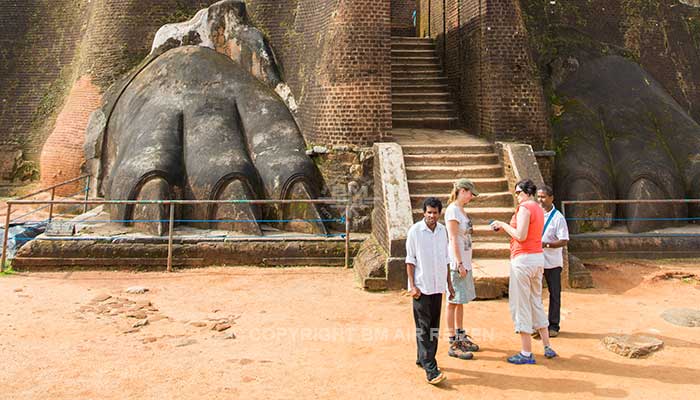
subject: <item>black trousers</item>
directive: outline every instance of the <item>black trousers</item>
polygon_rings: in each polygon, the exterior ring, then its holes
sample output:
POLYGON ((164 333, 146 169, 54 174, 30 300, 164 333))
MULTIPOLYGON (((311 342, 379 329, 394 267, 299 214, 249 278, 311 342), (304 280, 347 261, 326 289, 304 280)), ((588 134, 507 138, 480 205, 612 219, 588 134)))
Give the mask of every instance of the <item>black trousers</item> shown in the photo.
POLYGON ((548 314, 549 324, 549 328, 558 332, 560 328, 561 289, 561 279, 562 267, 559 267, 551 269, 544 269, 544 275, 549 291, 549 310, 548 314))
POLYGON ((413 310, 416 329, 417 351, 417 360, 428 374, 437 370, 437 364, 435 356, 437 352, 442 303, 442 294, 427 295, 423 294, 417 300, 413 299, 413 310))

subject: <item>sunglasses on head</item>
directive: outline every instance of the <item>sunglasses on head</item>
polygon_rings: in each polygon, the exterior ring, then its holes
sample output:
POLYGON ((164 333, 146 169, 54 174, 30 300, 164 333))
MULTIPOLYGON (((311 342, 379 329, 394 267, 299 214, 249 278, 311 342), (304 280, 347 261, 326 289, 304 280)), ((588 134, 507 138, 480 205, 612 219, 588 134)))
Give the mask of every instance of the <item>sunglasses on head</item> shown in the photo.
POLYGON ((521 192, 522 194, 522 190, 517 190, 514 192, 516 196, 520 194, 521 192))

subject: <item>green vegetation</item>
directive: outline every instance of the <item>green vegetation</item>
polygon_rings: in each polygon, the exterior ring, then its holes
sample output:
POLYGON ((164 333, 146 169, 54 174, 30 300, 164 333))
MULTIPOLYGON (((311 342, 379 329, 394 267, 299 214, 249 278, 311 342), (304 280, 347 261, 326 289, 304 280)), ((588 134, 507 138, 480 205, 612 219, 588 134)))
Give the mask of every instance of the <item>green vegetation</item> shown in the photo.
POLYGON ((5 276, 9 276, 17 274, 15 273, 17 272, 13 270, 11 263, 11 261, 7 260, 4 267, 3 272, 0 272, 0 277, 5 276))

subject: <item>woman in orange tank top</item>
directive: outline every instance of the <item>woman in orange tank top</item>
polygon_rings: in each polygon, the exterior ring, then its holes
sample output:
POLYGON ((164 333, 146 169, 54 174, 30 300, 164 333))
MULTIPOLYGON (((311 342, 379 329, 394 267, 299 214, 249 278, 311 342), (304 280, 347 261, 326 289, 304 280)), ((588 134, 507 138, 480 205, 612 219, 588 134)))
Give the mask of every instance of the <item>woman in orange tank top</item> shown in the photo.
POLYGON ((531 335, 537 330, 543 340, 545 357, 552 358, 558 356, 551 347, 548 334, 548 318, 542 303, 542 281, 544 266, 544 258, 541 239, 544 226, 544 212, 535 199, 537 188, 529 178, 516 183, 515 194, 517 201, 516 211, 509 224, 499 221, 492 221, 491 226, 494 230, 506 232, 510 237, 511 263, 509 285, 509 306, 516 333, 520 333, 522 348, 520 352, 508 358, 508 362, 516 364, 535 364, 535 359, 532 353, 531 335))

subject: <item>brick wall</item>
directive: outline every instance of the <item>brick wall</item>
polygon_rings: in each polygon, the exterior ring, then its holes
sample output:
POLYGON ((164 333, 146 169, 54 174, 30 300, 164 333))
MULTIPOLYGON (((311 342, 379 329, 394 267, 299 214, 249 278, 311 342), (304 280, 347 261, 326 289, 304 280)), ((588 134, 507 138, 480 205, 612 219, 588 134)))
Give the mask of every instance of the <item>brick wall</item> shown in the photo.
MULTIPOLYGON (((81 20, 86 16, 86 8, 83 3, 70 0, 19 0, 0 2, 0 145, 3 150, 14 148, 22 149, 25 157, 37 162, 43 140, 51 127, 45 125, 45 120, 50 119, 53 111, 61 102, 65 91, 70 85, 70 64, 73 60, 77 51, 76 45, 81 35, 81 20)), ((6 175, 7 171, 2 171, 2 175, 6 175)))
POLYGON ((554 156, 545 155, 547 156, 535 156, 541 173, 545 184, 553 188, 554 168, 554 156))
MULTIPOLYGON (((91 78, 86 75, 78 80, 73 86, 61 111, 57 118, 53 131, 44 144, 40 159, 41 171, 41 187, 47 187, 63 182, 81 175, 81 169, 85 160, 83 148, 88 119, 91 112, 100 106, 101 98, 99 88, 94 85, 91 78)), ((77 182, 74 184, 63 186, 57 190, 57 195, 71 195, 82 189, 83 182, 77 182)))
POLYGON ((309 144, 348 144, 367 145, 389 138, 391 129, 390 0, 342 0, 334 2, 319 0, 255 0, 248 2, 249 15, 254 25, 263 31, 269 38, 283 69, 284 80, 288 83, 299 103, 299 119, 304 136, 309 144))
POLYGON ((91 8, 86 30, 80 59, 81 73, 88 73, 103 90, 145 58, 150 51, 151 45, 156 32, 163 24, 188 20, 197 11, 216 2, 218 0, 110 0, 94 2, 98 4, 91 8))
MULTIPOLYGON (((54 123, 63 105, 69 102, 66 97, 77 80, 83 75, 90 75, 101 91, 148 54, 152 39, 157 29, 165 23, 186 19, 197 10, 210 4, 216 0, 121 0, 99 1, 75 0, 7 0, 0 3, 0 150, 22 148, 24 157, 38 164, 44 143, 50 134, 67 135, 54 129, 54 123)), ((82 150, 76 152, 73 146, 56 149, 57 154, 46 159, 82 157, 82 150), (60 152, 71 149, 67 154, 60 152)), ((8 176, 8 171, 0 171, 0 176, 8 176)))
MULTIPOLYGON (((69 0, 20 0, 0 2, 0 33, 4 39, 2 59, 11 61, 0 65, 0 101, 10 102, 13 106, 3 106, 0 115, 0 145, 9 149, 12 144, 25 149, 28 156, 38 162, 41 149, 49 134, 58 135, 53 143, 65 141, 83 121, 63 131, 64 124, 54 129, 54 122, 72 86, 80 77, 89 75, 96 86, 102 91, 145 57, 157 29, 165 23, 186 20, 197 10, 212 4, 216 0, 115 0, 105 1, 69 0)), ((254 24, 269 37, 283 70, 283 74, 299 103, 299 119, 302 131, 309 144, 347 144, 368 145, 389 138, 391 129, 390 56, 391 0, 341 0, 334 2, 319 0, 250 0, 248 4, 249 15, 254 24)), ((76 146, 51 147, 45 150, 44 160, 83 159, 76 146)), ((56 172, 47 171, 43 175, 48 182, 56 172)), ((82 139, 70 138, 73 145, 82 139)))
POLYGON ((392 36, 416 36, 416 32, 413 26, 413 11, 417 9, 418 5, 418 0, 391 0, 391 26, 392 36))
POLYGON ((421 0, 421 12, 431 17, 421 19, 420 29, 436 39, 438 51, 449 79, 450 87, 458 103, 462 123, 469 131, 480 134, 491 140, 509 140, 531 144, 537 150, 549 148, 551 141, 547 117, 547 111, 538 71, 529 50, 528 38, 518 0, 455 0, 435 1, 421 0))

